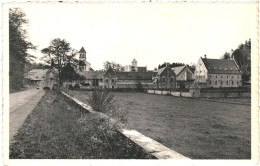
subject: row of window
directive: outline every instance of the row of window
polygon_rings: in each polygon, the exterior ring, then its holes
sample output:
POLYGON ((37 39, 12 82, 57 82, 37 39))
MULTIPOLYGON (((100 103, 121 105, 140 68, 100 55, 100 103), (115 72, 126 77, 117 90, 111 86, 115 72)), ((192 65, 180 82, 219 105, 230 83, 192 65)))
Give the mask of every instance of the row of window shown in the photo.
MULTIPOLYGON (((225 84, 228 85, 229 81, 220 81, 220 85, 223 85, 223 83, 227 83, 225 84)), ((231 85, 234 85, 234 82, 236 81, 231 81, 231 85)), ((212 82, 210 79, 209 84, 213 84, 213 80, 212 82)), ((235 82, 238 84, 236 85, 239 85, 239 81, 235 82)), ((217 81, 215 81, 215 85, 217 85, 217 81)))
MULTIPOLYGON (((220 75, 220 78, 224 78, 226 76, 220 75)), ((226 77, 228 80, 229 76, 229 75, 227 75, 226 77)), ((231 79, 234 79, 234 76, 231 76, 231 79)), ((241 77, 238 75, 237 78, 238 79, 241 77)), ((217 75, 214 77, 218 78, 218 75, 217 75)), ((209 78, 211 78, 211 75, 209 75, 209 78)))
MULTIPOLYGON (((196 76, 197 79, 200 79, 205 78, 205 75, 201 76, 196 76)), ((240 76, 238 74, 237 79, 240 79, 240 76)), ((220 78, 224 78, 223 74, 222 76, 221 74, 220 78)), ((234 76, 231 76, 231 79, 234 79, 234 76)), ((210 76, 209 74, 209 78, 212 78, 211 74, 210 76)), ((228 79, 229 77, 227 74, 226 78, 228 79)), ((217 78, 218 78, 218 75, 214 76, 217 78)))
MULTIPOLYGON (((162 82, 166 82, 166 77, 162 77, 162 82)), ((170 80, 170 82, 174 82, 174 78, 171 77, 170 80)))

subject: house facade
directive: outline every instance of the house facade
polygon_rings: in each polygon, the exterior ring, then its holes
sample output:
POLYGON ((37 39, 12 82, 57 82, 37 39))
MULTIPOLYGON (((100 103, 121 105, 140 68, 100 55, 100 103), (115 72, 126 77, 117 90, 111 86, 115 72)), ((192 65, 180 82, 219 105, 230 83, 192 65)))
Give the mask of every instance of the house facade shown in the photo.
POLYGON ((204 58, 200 58, 196 67, 195 74, 196 77, 195 80, 197 83, 201 83, 206 85, 206 87, 213 87, 217 88, 222 87, 237 87, 242 86, 242 73, 234 60, 218 59, 209 59, 205 56, 204 58))
POLYGON ((125 88, 132 89, 137 88, 138 85, 141 85, 143 89, 144 88, 151 88, 153 85, 153 79, 152 81, 153 72, 129 72, 115 71, 110 67, 104 74, 102 78, 103 78, 103 87, 105 88, 109 88, 113 89, 120 88, 118 89, 125 88))
POLYGON ((195 76, 190 69, 186 66, 178 66, 180 67, 175 67, 171 68, 174 72, 176 74, 177 88, 189 88, 189 87, 193 82, 195 80, 195 76))
POLYGON ((170 68, 168 64, 167 63, 166 67, 161 68, 155 71, 154 72, 153 76, 154 88, 163 89, 172 89, 176 88, 176 75, 174 71, 170 68))
POLYGON ((57 71, 56 71, 53 69, 33 69, 29 71, 26 78, 27 80, 27 84, 32 86, 35 85, 41 89, 47 87, 50 89, 53 89, 54 85, 57 84, 58 76, 57 71))
POLYGON ((81 82, 83 86, 89 86, 96 87, 103 86, 103 77, 102 79, 104 72, 105 71, 79 71, 78 73, 84 80, 81 82))

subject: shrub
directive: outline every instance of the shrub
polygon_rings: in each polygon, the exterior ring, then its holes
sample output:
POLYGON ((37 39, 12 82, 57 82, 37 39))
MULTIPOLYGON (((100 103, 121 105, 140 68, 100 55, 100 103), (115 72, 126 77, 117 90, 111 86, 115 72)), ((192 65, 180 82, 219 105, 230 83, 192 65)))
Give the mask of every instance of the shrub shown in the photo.
POLYGON ((113 103, 113 97, 114 97, 110 92, 109 90, 105 89, 101 89, 95 88, 92 93, 91 97, 88 100, 89 103, 94 110, 100 112, 106 112, 112 108, 113 106, 112 101, 113 103))
POLYGON ((69 83, 68 90, 73 90, 74 89, 72 85, 70 84, 69 83))
POLYGON ((80 88, 79 84, 75 84, 74 86, 74 90, 79 90, 80 88))

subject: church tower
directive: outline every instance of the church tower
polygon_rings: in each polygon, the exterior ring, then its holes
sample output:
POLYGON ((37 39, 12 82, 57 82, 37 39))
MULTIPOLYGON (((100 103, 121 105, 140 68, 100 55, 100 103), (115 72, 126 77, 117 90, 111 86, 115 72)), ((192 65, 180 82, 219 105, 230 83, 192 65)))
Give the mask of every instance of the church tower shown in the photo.
POLYGON ((84 48, 85 47, 82 47, 79 52, 79 60, 82 61, 86 61, 86 52, 84 48))
POLYGON ((137 71, 137 60, 135 58, 132 60, 131 71, 137 71))
POLYGON ((82 71, 90 71, 91 69, 91 65, 88 61, 87 63, 86 56, 86 52, 84 48, 85 47, 82 47, 79 52, 79 70, 82 71))

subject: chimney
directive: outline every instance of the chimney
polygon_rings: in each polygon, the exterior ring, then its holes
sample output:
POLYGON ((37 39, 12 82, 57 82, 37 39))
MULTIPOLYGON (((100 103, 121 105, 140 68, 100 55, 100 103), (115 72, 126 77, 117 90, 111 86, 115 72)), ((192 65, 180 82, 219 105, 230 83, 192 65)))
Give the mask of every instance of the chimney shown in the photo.
POLYGON ((204 58, 205 59, 207 59, 207 55, 205 53, 204 58))
POLYGON ((170 63, 166 62, 166 67, 169 67, 170 65, 170 63))

